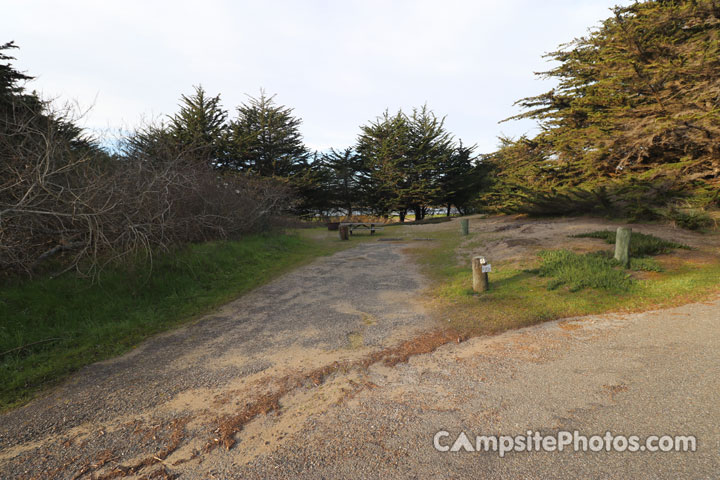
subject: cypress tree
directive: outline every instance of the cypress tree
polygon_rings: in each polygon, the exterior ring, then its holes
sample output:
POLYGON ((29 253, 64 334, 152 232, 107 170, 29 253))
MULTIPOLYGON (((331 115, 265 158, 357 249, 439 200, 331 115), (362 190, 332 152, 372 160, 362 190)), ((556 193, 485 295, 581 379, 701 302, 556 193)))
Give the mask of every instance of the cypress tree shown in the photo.
MULTIPOLYGON (((660 205, 682 195, 700 206, 715 198, 720 177, 720 85, 720 6, 716 0, 651 0, 613 9, 615 13, 587 36, 578 39, 547 55, 559 65, 541 75, 558 80, 557 88, 540 95, 522 99, 517 103, 527 111, 511 118, 530 118, 539 121, 542 132, 532 139, 524 138, 513 142, 505 141, 495 157, 502 190, 515 188, 522 196, 532 196, 527 187, 549 198, 555 192, 570 198, 590 198, 605 189, 614 209, 636 203, 660 205)), ((558 208, 568 203, 559 196, 558 208)), ((506 205, 514 202, 505 196, 506 205)))
POLYGON ((238 117, 230 123, 227 154, 223 163, 226 167, 249 172, 263 176, 291 177, 302 172, 308 156, 299 128, 301 120, 293 115, 293 109, 275 104, 274 96, 267 96, 263 91, 258 98, 250 97, 249 101, 237 108, 238 117))
POLYGON ((181 149, 189 151, 203 161, 213 164, 217 163, 223 152, 224 136, 224 131, 226 127, 227 112, 222 107, 220 103, 220 95, 209 97, 202 86, 196 86, 192 95, 182 95, 178 113, 169 118, 168 132, 181 149))

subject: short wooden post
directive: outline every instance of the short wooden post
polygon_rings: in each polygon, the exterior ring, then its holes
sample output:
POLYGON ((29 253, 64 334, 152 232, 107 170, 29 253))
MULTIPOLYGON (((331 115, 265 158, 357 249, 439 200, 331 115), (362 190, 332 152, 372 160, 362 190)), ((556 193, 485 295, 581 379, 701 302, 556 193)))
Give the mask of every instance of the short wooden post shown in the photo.
POLYGON ((477 256, 472 259, 473 287, 474 292, 483 292, 489 290, 489 281, 487 272, 482 272, 482 267, 487 264, 486 259, 481 256, 477 256))
POLYGON ((632 229, 625 227, 619 227, 616 232, 615 251, 614 258, 625 267, 628 267, 630 262, 630 256, 629 252, 630 246, 632 229))
POLYGON ((345 225, 340 225, 338 231, 339 229, 339 234, 340 240, 349 240, 349 226, 345 225))
POLYGON ((462 235, 468 235, 469 233, 469 219, 461 219, 460 224, 461 222, 461 227, 462 235))

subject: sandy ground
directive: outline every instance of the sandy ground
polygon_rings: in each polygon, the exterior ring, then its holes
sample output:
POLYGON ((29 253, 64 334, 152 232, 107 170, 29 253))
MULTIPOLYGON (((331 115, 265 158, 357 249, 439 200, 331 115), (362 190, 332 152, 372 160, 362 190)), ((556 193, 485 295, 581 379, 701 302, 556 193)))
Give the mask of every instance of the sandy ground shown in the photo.
POLYGON ((720 471, 720 404, 716 399, 720 388, 720 299, 711 302, 640 314, 595 316, 549 323, 488 338, 476 338, 460 344, 448 344, 432 354, 418 356, 395 368, 371 367, 369 376, 376 388, 363 391, 348 402, 317 418, 288 444, 238 469, 232 462, 232 452, 222 452, 212 464, 219 478, 510 478, 514 479, 575 478, 717 478, 720 471), (529 429, 551 435, 559 431, 578 431, 588 437, 608 432, 627 435, 695 435, 698 443, 697 452, 665 453, 571 452, 511 453, 501 459, 495 452, 437 452, 433 445, 433 436, 442 429, 452 434, 441 443, 450 446, 461 431, 474 440, 476 435, 525 435, 529 429))
MULTIPOLYGON (((720 405, 716 399, 720 386, 720 299, 664 311, 571 319, 445 346, 392 366, 378 360, 399 345, 437 327, 421 301, 427 283, 403 251, 405 243, 369 242, 305 266, 249 294, 188 327, 155 337, 123 357, 89 366, 44 397, 0 417, 0 478, 448 478, 498 476, 509 478, 622 478, 715 478, 720 468, 720 405), (698 451, 691 453, 513 453, 502 459, 491 453, 440 453, 433 448, 433 435, 439 430, 470 435, 523 434, 528 430, 551 432, 576 429, 589 436, 611 432, 643 436, 670 434, 697 435, 698 451)), ((600 220, 536 221, 503 217, 472 221, 471 234, 458 253, 458 262, 474 254, 492 252, 494 263, 526 262, 533 251, 551 246, 562 236, 618 225, 600 220)), ((717 239, 654 225, 633 225, 634 229, 697 246, 692 261, 717 252, 717 239)), ((460 229, 456 221, 449 224, 406 227, 415 237, 436 229, 460 229)), ((600 240, 566 240, 573 250, 598 248, 600 240)))
MULTIPOLYGON (((470 235, 458 251, 458 261, 463 262, 475 255, 485 255, 491 261, 499 265, 525 268, 535 262, 537 252, 544 249, 563 248, 581 253, 611 247, 601 240, 588 238, 572 238, 573 235, 600 230, 609 230, 614 231, 621 226, 630 227, 635 232, 653 235, 668 240, 691 246, 694 250, 675 250, 672 255, 674 260, 700 262, 709 257, 720 255, 720 237, 716 234, 701 234, 660 224, 630 224, 588 217, 576 217, 564 219, 536 219, 508 216, 499 216, 482 219, 476 218, 470 220, 470 235)), ((441 224, 437 225, 418 226, 419 228, 436 229, 448 228, 441 224)))

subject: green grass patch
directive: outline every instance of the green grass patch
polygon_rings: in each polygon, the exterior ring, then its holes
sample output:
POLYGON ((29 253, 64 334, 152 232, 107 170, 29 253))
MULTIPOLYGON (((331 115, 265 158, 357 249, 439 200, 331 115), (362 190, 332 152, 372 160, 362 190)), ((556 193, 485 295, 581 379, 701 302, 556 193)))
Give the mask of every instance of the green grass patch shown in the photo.
MULTIPOLYGON (((583 254, 579 254, 566 250, 553 250, 540 252, 541 266, 531 272, 549 278, 548 289, 552 290, 562 286, 567 286, 570 292, 574 292, 587 288, 602 289, 613 292, 627 292, 634 286, 634 280, 612 256, 611 252, 602 251, 583 254)), ((662 268, 658 262, 648 256, 668 253, 677 248, 690 249, 686 245, 662 239, 651 235, 633 232, 631 237, 629 270, 638 271, 661 272, 662 268)), ((595 238, 604 240, 609 244, 615 244, 616 231, 597 231, 572 236, 576 238, 595 238)))
MULTIPOLYGON (((667 253, 677 248, 684 249, 690 249, 687 245, 661 239, 652 235, 644 234, 632 231, 630 245, 630 257, 642 257, 667 253)), ((616 231, 595 231, 571 236, 575 238, 595 238, 604 240, 609 244, 615 244, 616 236, 616 231)))
POLYGON ((217 242, 192 245, 172 254, 160 255, 155 258, 151 269, 147 264, 139 262, 131 268, 116 267, 105 270, 96 282, 70 274, 55 278, 45 277, 0 285, 0 411, 27 401, 35 392, 87 364, 112 357, 127 351, 149 336, 192 320, 285 272, 315 257, 333 253, 354 243, 338 241, 336 236, 324 234, 320 228, 289 235, 277 234, 249 236, 237 241, 217 242))
MULTIPOLYGON (((637 311, 672 306, 703 299, 719 290, 717 280, 720 276, 720 259, 713 263, 687 264, 662 270, 657 262, 652 258, 632 259, 631 269, 659 272, 647 278, 632 278, 611 259, 609 252, 580 255, 572 253, 546 253, 546 271, 565 275, 567 288, 548 289, 548 279, 526 268, 505 266, 500 262, 492 262, 493 271, 490 275, 490 290, 481 294, 473 292, 470 258, 458 264, 457 253, 465 237, 454 231, 427 233, 436 241, 416 245, 412 251, 433 283, 427 295, 430 306, 440 322, 470 336, 496 333, 552 320, 577 316, 622 311, 637 311), (629 288, 616 288, 614 281, 629 288), (593 288, 575 288, 584 283, 593 288), (582 276, 592 277, 593 281, 581 280, 582 276)), ((492 234, 478 234, 477 239, 493 240, 492 234)), ((533 258, 527 258, 527 265, 532 264, 533 258)))
POLYGON ((685 210, 680 210, 672 208, 664 212, 663 211, 663 216, 673 221, 678 227, 690 230, 703 231, 708 230, 717 225, 715 221, 709 213, 703 210, 695 210, 691 209, 685 210))
POLYGON ((662 266, 653 258, 644 257, 642 258, 630 258, 630 262, 629 269, 635 271, 658 272, 662 272, 663 270, 662 266))
MULTIPOLYGON (((596 252, 579 254, 566 250, 548 250, 540 252, 541 264, 539 268, 528 271, 550 279, 546 288, 553 290, 561 286, 567 286, 570 292, 574 292, 587 288, 602 289, 613 292, 627 292, 634 286, 634 279, 623 269, 621 264, 610 256, 609 252, 596 252)), ((657 261, 651 258, 645 257, 641 258, 631 258, 629 270, 638 271, 660 272, 664 270, 657 261)))
POLYGON ((614 292, 626 292, 632 287, 633 281, 629 274, 618 268, 617 262, 605 255, 592 253, 588 254, 579 254, 566 250, 547 250, 540 253, 541 265, 536 271, 540 277, 550 277, 547 288, 552 290, 564 285, 568 285, 569 291, 576 292, 585 288, 593 288, 602 289, 614 292))

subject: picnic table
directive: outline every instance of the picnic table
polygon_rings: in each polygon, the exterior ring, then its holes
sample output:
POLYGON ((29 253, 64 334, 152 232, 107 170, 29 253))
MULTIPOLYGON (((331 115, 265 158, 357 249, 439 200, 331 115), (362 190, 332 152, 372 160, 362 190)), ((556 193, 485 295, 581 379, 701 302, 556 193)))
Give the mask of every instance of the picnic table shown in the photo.
POLYGON ((347 226, 350 235, 352 235, 353 231, 360 229, 365 229, 369 230, 372 236, 377 230, 381 229, 383 224, 362 222, 341 222, 339 226, 347 226))

